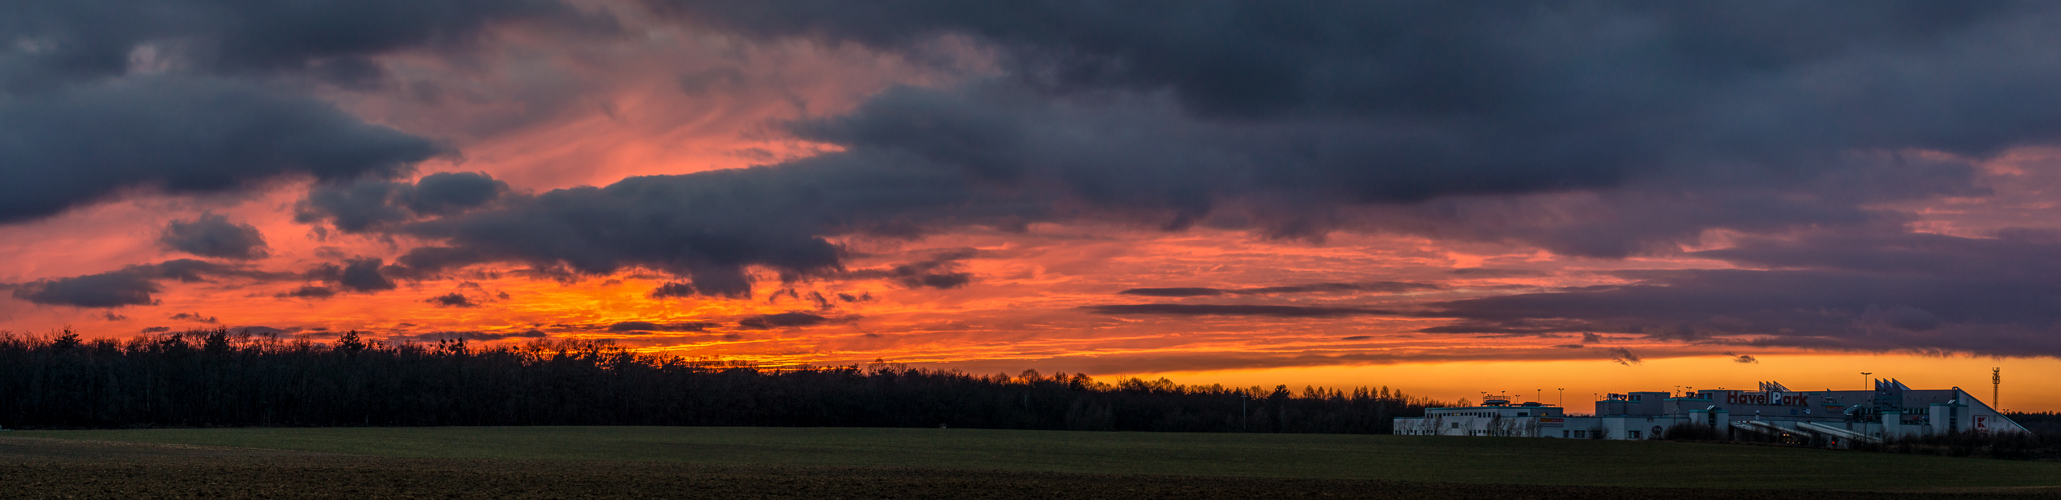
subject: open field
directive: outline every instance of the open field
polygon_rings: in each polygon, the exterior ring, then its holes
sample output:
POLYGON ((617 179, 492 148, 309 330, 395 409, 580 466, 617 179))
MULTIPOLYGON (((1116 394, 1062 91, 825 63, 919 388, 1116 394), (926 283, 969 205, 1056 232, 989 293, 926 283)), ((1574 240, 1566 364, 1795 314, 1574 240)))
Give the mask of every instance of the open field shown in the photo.
MULTIPOLYGON (((1935 457, 1735 445, 1650 442, 1352 435, 1132 433, 931 429, 632 427, 462 427, 458 428, 314 428, 37 431, 0 433, 0 441, 50 443, 79 440, 212 447, 233 447, 407 459, 456 459, 538 464, 562 461, 607 465, 611 469, 692 466, 761 470, 753 467, 928 470, 937 473, 1046 473, 1112 475, 1171 475, 1243 478, 1591 486, 1746 489, 1800 488, 1853 490, 2030 488, 2045 493, 2061 493, 2061 463, 1935 457)), ((363 459, 295 455, 291 460, 346 461, 363 459)), ((10 446, 0 442, 0 457, 10 446)))
MULTIPOLYGON (((929 467, 845 467, 777 465, 719 465, 673 462, 600 460, 400 458, 237 448, 38 438, 0 437, 0 498, 830 498, 1012 499, 1017 498, 1179 498, 1183 499, 1278 498, 1489 499, 1774 499, 1795 497, 1796 492, 1783 490, 1642 488, 1136 474, 1096 474, 929 467)), ((2053 489, 1991 488, 1925 492, 1926 498, 2049 498, 2057 495, 2053 489)), ((1820 491, 1810 495, 1824 500, 1881 498, 1880 492, 1820 491)))

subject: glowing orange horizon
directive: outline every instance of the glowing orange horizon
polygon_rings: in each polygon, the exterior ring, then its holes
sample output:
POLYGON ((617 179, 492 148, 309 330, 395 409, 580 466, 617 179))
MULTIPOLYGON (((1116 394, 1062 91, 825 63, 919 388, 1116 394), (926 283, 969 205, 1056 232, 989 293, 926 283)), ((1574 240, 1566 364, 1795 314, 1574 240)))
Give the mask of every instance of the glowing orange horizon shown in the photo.
MULTIPOLYGON (((640 269, 564 279, 529 275, 521 264, 478 265, 377 293, 344 292, 326 299, 281 297, 306 283, 222 278, 200 283, 165 282, 155 304, 101 310, 6 303, 7 329, 41 333, 69 327, 92 337, 127 337, 154 328, 271 327, 322 340, 351 329, 385 339, 426 339, 472 331, 519 343, 536 337, 605 340, 647 352, 785 365, 865 363, 874 359, 975 372, 1066 371, 1101 377, 1168 377, 1179 383, 1338 388, 1381 385, 1449 402, 1496 390, 1557 400, 1560 387, 1578 412, 1582 394, 1693 387, 1745 387, 1757 380, 1779 380, 1795 388, 1858 387, 1862 370, 1924 388, 1957 386, 1985 395, 1989 366, 2005 367, 2004 407, 2032 411, 2061 411, 2061 361, 2051 357, 1985 358, 1753 348, 1754 364, 1718 354, 1731 349, 1616 334, 1583 348, 1577 334, 1506 336, 1418 333, 1450 320, 1376 315, 1318 317, 1109 315, 1083 309, 1108 304, 1229 302, 1230 298, 1157 298, 1118 294, 1130 288, 1207 287, 1232 288, 1343 282, 1418 282, 1442 285, 1435 290, 1238 297, 1238 303, 1404 309, 1424 303, 1627 282, 1609 270, 1724 268, 1730 263, 1669 255, 1610 260, 1562 256, 1520 244, 1433 235, 1340 231, 1319 242, 1271 239, 1242 230, 1203 227, 1174 231, 1113 223, 1034 224, 1026 231, 950 227, 916 240, 842 236, 851 269, 885 269, 944 251, 975 249, 960 270, 975 277, 968 286, 941 290, 878 280, 815 279, 786 283, 763 271, 751 298, 653 298, 650 291, 675 278, 640 269), (824 319, 811 326, 746 327, 752 317, 804 312, 824 319), (625 322, 706 325, 640 333, 610 327, 625 322), (1643 362, 1615 364, 1606 348, 1635 349, 1643 362), (456 292, 473 307, 439 306, 431 298, 456 292), (1463 267, 1521 271, 1499 275, 1457 275, 1463 267)), ((346 108, 375 122, 447 141, 463 153, 421 164, 420 172, 484 171, 526 193, 615 182, 631 176, 676 174, 777 163, 834 150, 776 133, 782 121, 835 115, 890 86, 947 84, 937 69, 855 47, 776 44, 740 49, 757 63, 732 80, 722 59, 701 57, 727 42, 684 43, 695 35, 669 27, 633 26, 651 35, 566 59, 566 66, 606 65, 608 80, 551 75, 585 91, 556 108, 533 109, 507 104, 525 76, 454 67, 430 58, 393 57, 396 74, 429 74, 486 89, 431 110, 392 96, 334 95, 346 108), (649 65, 652 60, 694 61, 691 67, 649 65), (742 84, 745 80, 785 82, 781 88, 742 84)), ((156 246, 156 234, 169 221, 212 212, 256 227, 266 236, 271 257, 242 265, 270 273, 293 273, 351 256, 391 259, 427 242, 337 232, 293 221, 293 208, 310 182, 302 178, 231 196, 173 197, 145 193, 28 223, 0 226, 0 253, 11 257, 0 282, 19 283, 113 271, 125 266, 186 257, 156 246)), ((1975 236, 2008 227, 2054 227, 2054 170, 2061 151, 2027 147, 1982 163, 1993 197, 1912 202, 1914 230, 1975 236)), ((1715 231, 1690 248, 1721 248, 1731 235, 1715 231)), ((510 37, 511 47, 542 49, 552 41, 510 37)), ((979 67, 987 56, 960 46, 968 67, 979 67)))

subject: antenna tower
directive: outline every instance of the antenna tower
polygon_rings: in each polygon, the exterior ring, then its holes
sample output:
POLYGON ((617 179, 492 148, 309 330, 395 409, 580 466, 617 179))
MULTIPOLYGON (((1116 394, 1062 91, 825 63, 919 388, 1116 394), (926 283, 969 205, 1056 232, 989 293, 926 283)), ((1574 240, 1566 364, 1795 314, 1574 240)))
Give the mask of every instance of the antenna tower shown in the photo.
POLYGON ((1999 400, 2000 388, 2000 367, 1992 367, 1992 373, 1993 395, 1990 404, 2000 412, 2003 411, 1999 400))

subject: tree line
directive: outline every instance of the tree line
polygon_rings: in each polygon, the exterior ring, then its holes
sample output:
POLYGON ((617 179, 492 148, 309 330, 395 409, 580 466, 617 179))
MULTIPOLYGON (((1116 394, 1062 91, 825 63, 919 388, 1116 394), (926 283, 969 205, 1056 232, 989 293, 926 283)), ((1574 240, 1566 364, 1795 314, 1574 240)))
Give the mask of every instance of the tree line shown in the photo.
POLYGON ((1425 408, 1447 405, 1384 387, 1343 390, 1180 385, 1166 380, 1121 379, 1111 384, 1080 374, 979 375, 877 362, 859 366, 762 367, 746 363, 641 353, 603 342, 543 339, 516 346, 475 347, 461 339, 426 343, 382 343, 350 331, 331 343, 216 329, 139 335, 125 340, 80 338, 77 334, 27 335, 0 332, 0 428, 74 428, 298 426, 651 425, 909 427, 1207 432, 1390 433, 1393 418, 1423 416, 1425 408))

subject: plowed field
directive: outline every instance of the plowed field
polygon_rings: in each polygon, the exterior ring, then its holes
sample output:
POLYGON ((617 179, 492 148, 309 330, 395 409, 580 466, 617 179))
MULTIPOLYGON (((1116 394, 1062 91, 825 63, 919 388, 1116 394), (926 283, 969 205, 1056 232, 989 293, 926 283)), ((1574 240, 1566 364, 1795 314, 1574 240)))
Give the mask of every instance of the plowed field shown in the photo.
MULTIPOLYGON (((0 497, 17 498, 802 498, 818 499, 907 498, 923 499, 1098 498, 1437 498, 1441 499, 1794 498, 1797 493, 1768 490, 1682 489, 1474 484, 1389 481, 1221 477, 1144 474, 1101 474, 895 467, 848 467, 696 464, 637 461, 397 458, 222 447, 0 437, 0 497)), ((2061 489, 1996 490, 1927 492, 1926 498, 2061 498, 2061 489)), ((1880 493, 1822 491, 1809 494, 1813 499, 1880 498, 1880 493)))

